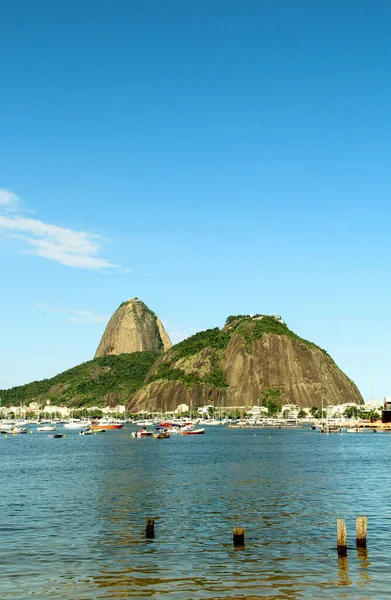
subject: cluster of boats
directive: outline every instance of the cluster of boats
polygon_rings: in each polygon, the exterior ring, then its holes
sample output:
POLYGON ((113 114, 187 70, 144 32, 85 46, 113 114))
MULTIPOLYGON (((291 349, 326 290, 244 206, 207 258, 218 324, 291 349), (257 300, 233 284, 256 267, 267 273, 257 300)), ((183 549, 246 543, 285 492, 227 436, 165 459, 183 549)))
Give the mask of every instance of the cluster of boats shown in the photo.
POLYGON ((110 430, 119 429, 123 428, 125 423, 121 421, 119 421, 112 419, 88 420, 82 421, 75 419, 70 419, 63 423, 63 427, 69 429, 82 429, 86 428, 92 431, 110 430))
POLYGON ((159 439, 166 439, 170 437, 174 434, 191 435, 199 435, 205 433, 205 428, 198 428, 192 423, 188 422, 183 425, 169 421, 156 424, 155 428, 146 429, 144 425, 140 430, 132 432, 131 436, 136 438, 151 437, 159 439))
MULTIPOLYGON (((57 427, 74 430, 79 430, 82 435, 88 435, 94 433, 104 432, 111 429, 121 429, 126 424, 122 421, 117 421, 113 419, 87 420, 73 419, 69 419, 65 421, 45 422, 34 423, 37 432, 52 433, 57 431, 57 427)), ((20 434, 25 434, 32 431, 30 422, 26 421, 2 420, 0 423, 0 434, 9 434, 13 435, 20 434)), ((63 434, 58 434, 52 437, 61 437, 63 434)))

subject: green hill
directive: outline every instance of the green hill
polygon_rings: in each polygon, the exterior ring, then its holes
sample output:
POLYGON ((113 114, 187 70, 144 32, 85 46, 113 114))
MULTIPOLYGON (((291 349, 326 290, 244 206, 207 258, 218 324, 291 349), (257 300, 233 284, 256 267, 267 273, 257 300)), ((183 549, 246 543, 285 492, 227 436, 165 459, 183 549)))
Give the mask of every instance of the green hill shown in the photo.
POLYGON ((84 363, 59 374, 54 377, 5 390, 0 390, 0 397, 4 406, 26 404, 35 401, 44 405, 48 399, 52 404, 76 407, 85 406, 100 406, 122 404, 142 386, 146 375, 158 356, 156 352, 137 352, 137 353, 100 357, 84 363))

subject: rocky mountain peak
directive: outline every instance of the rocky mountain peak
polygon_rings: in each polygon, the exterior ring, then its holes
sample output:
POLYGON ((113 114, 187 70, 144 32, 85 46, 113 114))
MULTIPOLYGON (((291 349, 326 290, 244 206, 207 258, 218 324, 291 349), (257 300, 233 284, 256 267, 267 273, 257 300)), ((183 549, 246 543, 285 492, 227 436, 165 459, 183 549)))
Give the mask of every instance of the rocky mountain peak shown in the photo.
POLYGON ((157 315, 147 307, 147 305, 138 298, 136 297, 123 302, 111 317, 107 325, 95 354, 95 358, 103 356, 144 351, 163 352, 169 349, 172 345, 169 337, 157 315))

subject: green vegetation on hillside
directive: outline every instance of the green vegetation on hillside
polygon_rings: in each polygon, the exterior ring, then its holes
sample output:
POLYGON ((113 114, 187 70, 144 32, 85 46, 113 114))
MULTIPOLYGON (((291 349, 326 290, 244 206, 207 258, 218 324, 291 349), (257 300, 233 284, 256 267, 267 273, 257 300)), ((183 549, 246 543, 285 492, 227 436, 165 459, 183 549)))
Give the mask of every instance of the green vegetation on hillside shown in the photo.
POLYGON ((34 382, 7 390, 0 390, 0 395, 3 405, 14 405, 27 404, 33 401, 43 404, 49 399, 52 404, 74 406, 106 406, 107 397, 114 393, 121 404, 143 385, 146 375, 158 356, 156 352, 138 352, 136 353, 99 357, 68 370, 52 378, 34 382))
POLYGON ((178 359, 193 355, 208 347, 214 349, 224 349, 228 344, 231 336, 218 328, 214 328, 199 332, 192 336, 175 345, 172 349, 175 353, 176 360, 178 359))
MULTIPOLYGON (((167 359, 159 365, 154 375, 148 381, 162 379, 168 381, 179 381, 190 387, 200 383, 204 383, 219 388, 229 387, 217 359, 216 351, 225 349, 234 333, 241 335, 245 341, 248 349, 250 343, 260 340, 264 334, 284 335, 311 347, 318 348, 315 344, 299 337, 287 327, 287 325, 270 316, 257 315, 253 317, 241 315, 227 317, 226 325, 231 324, 233 328, 224 331, 218 328, 210 329, 197 333, 172 347, 167 355, 167 359), (187 358, 199 353, 205 349, 214 351, 209 357, 211 368, 210 372, 202 377, 195 371, 190 373, 181 368, 177 367, 175 363, 180 359, 187 358)), ((272 414, 277 413, 281 406, 280 391, 272 388, 264 388, 264 403, 272 414)))
POLYGON ((183 383, 189 387, 202 383, 218 388, 223 388, 228 387, 225 377, 218 363, 216 351, 224 349, 228 344, 231 336, 218 328, 214 328, 199 332, 177 344, 168 351, 166 360, 159 364, 155 374, 149 378, 149 381, 163 379, 167 381, 178 381, 183 383), (205 358, 205 362, 209 359, 211 367, 210 372, 201 377, 197 372, 188 372, 176 366, 177 361, 194 355, 205 349, 214 351, 205 358))
POLYGON ((229 325, 234 322, 240 320, 244 319, 249 318, 249 315, 229 315, 231 316, 227 317, 225 325, 229 325))
POLYGON ((186 386, 191 388, 198 384, 204 383, 219 388, 224 388, 228 386, 223 373, 217 366, 212 366, 212 370, 208 374, 201 378, 197 373, 187 373, 182 369, 173 367, 172 362, 164 362, 159 365, 156 371, 156 373, 149 378, 148 382, 162 379, 171 382, 183 382, 186 386))
POLYGON ((289 329, 287 325, 278 321, 278 320, 271 316, 264 316, 259 319, 255 318, 260 315, 256 315, 253 318, 249 317, 242 318, 233 329, 232 333, 234 332, 240 334, 245 340, 249 344, 254 341, 260 340, 264 334, 282 335, 298 341, 303 344, 320 350, 329 357, 327 352, 313 343, 299 336, 289 329))
POLYGON ((264 334, 283 335, 296 340, 308 346, 319 349, 328 356, 327 352, 311 342, 302 338, 289 329, 287 325, 278 321, 277 319, 271 316, 254 315, 253 317, 242 315, 230 315, 226 321, 226 325, 232 324, 232 328, 227 332, 218 328, 210 329, 197 333, 172 347, 172 351, 174 351, 176 359, 192 356, 205 348, 220 349, 224 349, 228 344, 231 337, 234 333, 240 334, 248 344, 252 342, 260 340, 264 334))
POLYGON ((271 387, 265 387, 262 379, 260 383, 261 387, 261 405, 268 409, 268 415, 274 415, 278 413, 281 409, 283 402, 283 398, 280 389, 271 387))

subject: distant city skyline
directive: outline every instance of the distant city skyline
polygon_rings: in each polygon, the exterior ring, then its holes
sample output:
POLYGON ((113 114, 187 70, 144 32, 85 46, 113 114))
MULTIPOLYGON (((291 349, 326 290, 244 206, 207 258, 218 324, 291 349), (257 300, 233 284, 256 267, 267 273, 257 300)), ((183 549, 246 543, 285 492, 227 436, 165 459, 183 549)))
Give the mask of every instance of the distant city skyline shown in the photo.
POLYGON ((357 384, 366 402, 391 395, 391 321, 387 303, 391 292, 389 257, 391 122, 389 114, 391 6, 389 2, 331 2, 248 0, 241 2, 149 0, 143 3, 122 0, 55 3, 45 0, 3 2, 0 36, 2 94, 0 98, 0 255, 2 291, 0 298, 0 390, 51 376, 92 358, 109 316, 129 297, 138 296, 160 317, 174 343, 200 330, 223 325, 229 314, 280 314, 294 332, 326 349, 341 369, 357 384))

